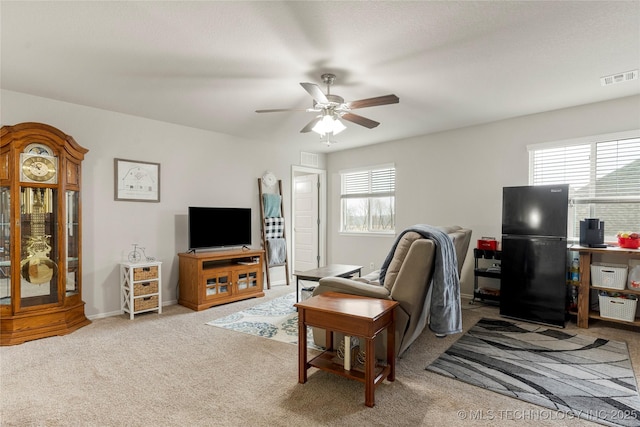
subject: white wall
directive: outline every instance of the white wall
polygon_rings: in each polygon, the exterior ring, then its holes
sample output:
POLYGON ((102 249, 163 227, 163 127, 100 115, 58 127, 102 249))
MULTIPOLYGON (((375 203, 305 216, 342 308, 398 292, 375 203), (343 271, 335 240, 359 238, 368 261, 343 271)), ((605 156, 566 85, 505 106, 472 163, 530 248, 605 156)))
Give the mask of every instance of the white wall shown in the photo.
MULTIPOLYGON (((83 201, 83 296, 88 317, 120 313, 118 266, 135 242, 143 245, 163 263, 163 290, 166 302, 175 300, 178 274, 176 253, 187 250, 187 206, 194 205, 253 207, 253 247, 259 247, 257 179, 269 168, 282 180, 285 191, 285 216, 290 218, 290 167, 299 164, 300 151, 314 152, 312 147, 301 146, 300 141, 249 141, 221 134, 86 107, 4 90, 0 92, 1 125, 11 125, 27 121, 47 123, 74 137, 78 143, 88 149, 82 169, 83 201), (117 202, 113 200, 113 158, 121 158, 161 163, 161 203, 117 202)), ((397 170, 397 230, 416 223, 459 224, 473 229, 472 247, 479 236, 500 236, 501 194, 502 186, 527 184, 527 144, 635 129, 640 128, 640 96, 507 120, 489 124, 333 153, 327 156, 320 155, 320 167, 328 169, 328 262, 363 265, 367 271, 371 261, 379 268, 394 238, 341 236, 337 231, 339 226, 339 170, 395 162, 397 170)), ((472 258, 469 254, 463 274, 463 294, 472 292, 472 258)))
POLYGON ((640 129, 640 95, 616 100, 538 114, 372 146, 332 153, 327 156, 327 168, 329 187, 329 215, 328 258, 331 263, 355 264, 364 266, 363 274, 372 262, 379 268, 396 237, 359 237, 338 234, 340 221, 339 212, 340 170, 394 162, 396 167, 396 199, 397 231, 418 223, 437 225, 459 225, 473 229, 470 251, 465 261, 462 279, 462 294, 472 295, 473 286, 473 258, 471 250, 481 236, 493 236, 500 239, 501 229, 502 186, 528 185, 528 144, 567 139, 636 129, 640 129))
MULTIPOLYGON (((135 242, 147 248, 147 253, 163 262, 163 300, 175 302, 178 277, 177 253, 187 251, 187 209, 189 205, 243 207, 251 207, 253 211, 253 247, 260 247, 259 213, 257 179, 268 169, 282 179, 285 190, 285 217, 289 217, 290 166, 300 164, 300 141, 249 141, 222 134, 160 122, 3 90, 1 96, 2 125, 12 125, 24 122, 41 122, 51 125, 72 136, 81 145, 89 150, 82 165, 83 253, 83 299, 86 303, 85 312, 90 318, 120 313, 119 284, 119 262, 123 261, 135 242), (161 163, 161 203, 114 201, 114 158, 120 158, 161 163)), ((279 272, 274 270, 273 276, 277 283, 279 272)), ((324 156, 320 155, 321 167, 324 167, 324 156)), ((302 147, 306 151, 313 152, 312 147, 302 147)))

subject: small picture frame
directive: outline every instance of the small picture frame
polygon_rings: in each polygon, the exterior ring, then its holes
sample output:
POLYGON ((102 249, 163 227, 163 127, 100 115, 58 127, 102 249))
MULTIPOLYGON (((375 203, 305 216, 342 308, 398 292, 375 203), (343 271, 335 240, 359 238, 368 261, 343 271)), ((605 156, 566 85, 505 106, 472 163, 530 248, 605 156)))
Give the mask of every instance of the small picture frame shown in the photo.
POLYGON ((114 201, 160 202, 160 163, 122 159, 114 158, 114 201))

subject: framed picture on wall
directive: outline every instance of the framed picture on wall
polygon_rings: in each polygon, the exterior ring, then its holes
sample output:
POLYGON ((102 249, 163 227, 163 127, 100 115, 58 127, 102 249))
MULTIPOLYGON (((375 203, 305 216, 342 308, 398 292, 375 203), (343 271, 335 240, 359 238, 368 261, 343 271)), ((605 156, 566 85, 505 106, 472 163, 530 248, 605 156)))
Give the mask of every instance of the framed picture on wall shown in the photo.
POLYGON ((160 164, 156 163, 141 161, 114 158, 114 201, 123 201, 160 202, 160 164))

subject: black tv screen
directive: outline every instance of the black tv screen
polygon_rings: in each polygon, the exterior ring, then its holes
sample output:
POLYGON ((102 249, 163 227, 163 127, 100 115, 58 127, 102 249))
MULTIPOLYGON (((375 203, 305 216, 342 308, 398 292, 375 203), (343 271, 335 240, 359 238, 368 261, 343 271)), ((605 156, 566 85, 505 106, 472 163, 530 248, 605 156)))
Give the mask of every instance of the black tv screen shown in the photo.
POLYGON ((194 250, 198 249, 228 247, 251 245, 252 238, 251 221, 251 208, 198 207, 189 207, 188 222, 189 220, 189 249, 194 250))

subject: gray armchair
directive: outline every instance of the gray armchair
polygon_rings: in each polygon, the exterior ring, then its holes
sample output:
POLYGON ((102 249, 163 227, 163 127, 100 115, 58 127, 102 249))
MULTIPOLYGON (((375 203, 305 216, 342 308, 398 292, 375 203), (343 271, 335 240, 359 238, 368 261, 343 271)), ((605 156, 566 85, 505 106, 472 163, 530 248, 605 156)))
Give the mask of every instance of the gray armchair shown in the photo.
MULTIPOLYGON (((349 279, 333 277, 322 278, 312 294, 316 295, 330 291, 398 301, 399 305, 396 309, 396 325, 395 330, 396 356, 400 356, 421 333, 428 324, 431 294, 430 294, 436 255, 436 243, 413 230, 404 233, 398 242, 388 267, 382 284, 378 281, 379 271, 367 275, 361 278, 349 279)), ((451 238, 456 253, 458 276, 461 271, 471 239, 471 230, 456 226, 437 227, 451 238)), ((376 356, 382 360, 386 354, 386 339, 377 339, 376 344, 376 356)), ((314 342, 320 346, 325 346, 325 334, 323 329, 313 328, 314 342)), ((341 336, 336 332, 334 342, 340 342, 341 336)))

